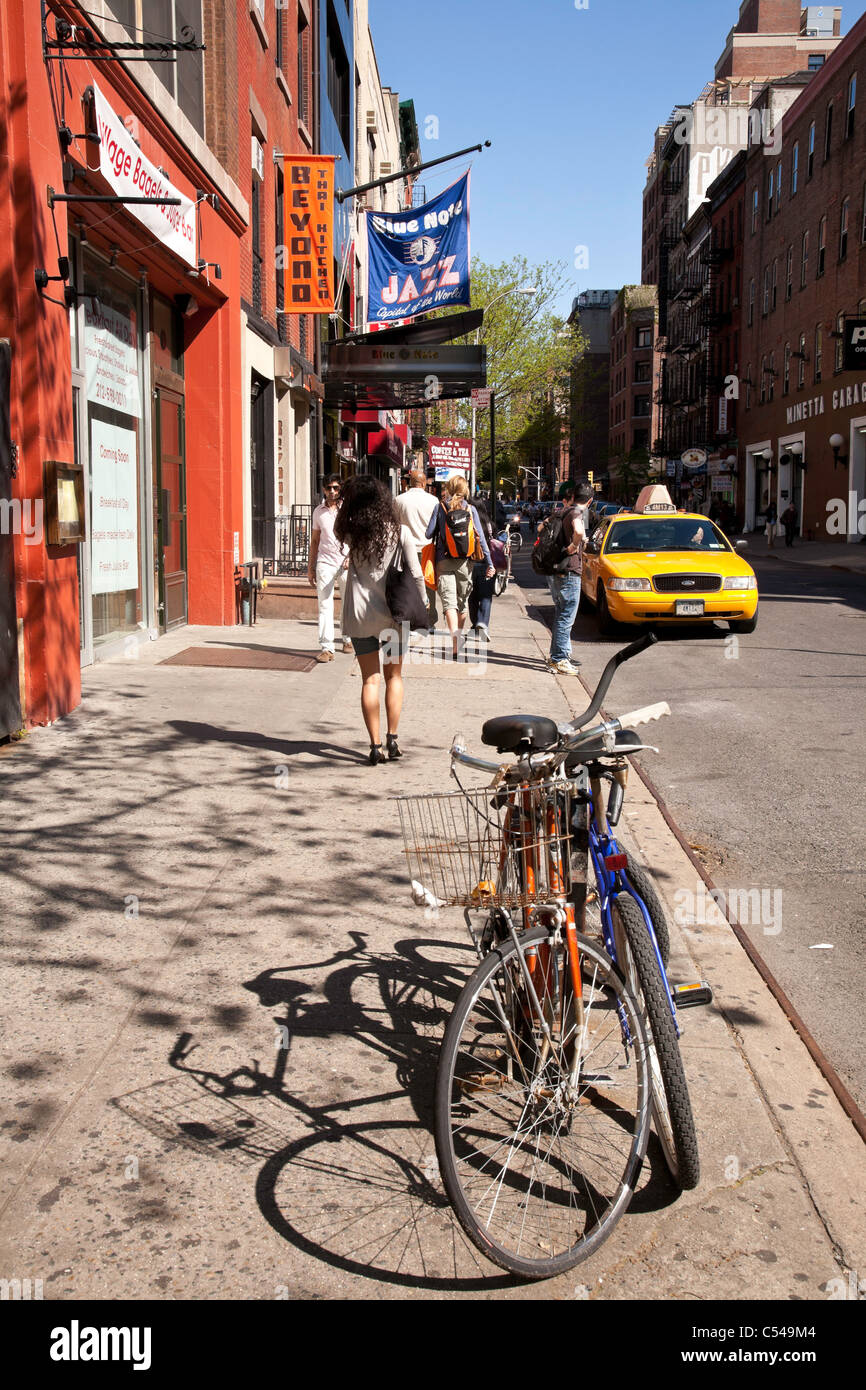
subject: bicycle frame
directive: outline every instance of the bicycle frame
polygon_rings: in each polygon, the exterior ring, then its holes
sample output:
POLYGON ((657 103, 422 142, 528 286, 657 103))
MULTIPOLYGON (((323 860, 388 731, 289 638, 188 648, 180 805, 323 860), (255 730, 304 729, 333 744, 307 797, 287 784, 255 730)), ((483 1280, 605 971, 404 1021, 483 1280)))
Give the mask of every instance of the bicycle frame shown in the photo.
POLYGON ((589 823, 589 856, 599 893, 599 906, 605 950, 617 966, 621 965, 618 958, 613 927, 611 904, 620 896, 626 895, 632 898, 640 910, 652 945, 678 1037, 681 1033, 675 1004, 650 914, 641 896, 629 881, 624 855, 612 832, 607 816, 599 777, 590 777, 591 795, 589 823))

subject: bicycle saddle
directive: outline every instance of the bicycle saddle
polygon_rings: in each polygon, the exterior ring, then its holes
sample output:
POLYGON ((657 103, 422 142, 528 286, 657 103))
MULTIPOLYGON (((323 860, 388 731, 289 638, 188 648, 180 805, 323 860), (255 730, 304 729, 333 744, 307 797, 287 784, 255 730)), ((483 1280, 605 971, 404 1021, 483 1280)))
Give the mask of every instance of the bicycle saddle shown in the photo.
MULTIPOLYGON (((598 757, 611 755, 604 748, 603 739, 599 738, 582 746, 580 751, 570 755, 566 760, 565 767, 567 772, 571 772, 576 768, 598 757)), ((634 730, 621 730, 616 733, 616 747, 614 752, 625 751, 631 748, 643 746, 643 741, 634 730)))
POLYGON ((552 719, 539 716, 516 715, 494 718, 484 724, 481 737, 483 744, 496 747, 498 752, 517 752, 522 754, 543 751, 556 745, 558 741, 558 727, 552 719))

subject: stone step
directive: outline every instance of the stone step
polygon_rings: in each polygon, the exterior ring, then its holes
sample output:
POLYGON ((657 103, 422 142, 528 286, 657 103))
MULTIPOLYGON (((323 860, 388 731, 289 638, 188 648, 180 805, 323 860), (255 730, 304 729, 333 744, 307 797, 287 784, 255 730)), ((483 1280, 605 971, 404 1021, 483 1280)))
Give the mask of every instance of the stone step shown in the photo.
MULTIPOLYGON (((318 604, 316 591, 304 576, 268 576, 267 587, 258 593, 257 614, 258 619, 317 618, 318 604)), ((341 604, 338 590, 334 596, 335 616, 339 615, 341 604)))

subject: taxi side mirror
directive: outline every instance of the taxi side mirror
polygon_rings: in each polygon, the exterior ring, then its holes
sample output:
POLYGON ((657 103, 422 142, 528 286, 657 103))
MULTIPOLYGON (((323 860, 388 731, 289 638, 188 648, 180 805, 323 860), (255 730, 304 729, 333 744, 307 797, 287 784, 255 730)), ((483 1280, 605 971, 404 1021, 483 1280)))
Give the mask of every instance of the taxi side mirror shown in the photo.
POLYGON ((739 550, 748 548, 748 541, 745 539, 739 539, 735 541, 735 548, 739 550))

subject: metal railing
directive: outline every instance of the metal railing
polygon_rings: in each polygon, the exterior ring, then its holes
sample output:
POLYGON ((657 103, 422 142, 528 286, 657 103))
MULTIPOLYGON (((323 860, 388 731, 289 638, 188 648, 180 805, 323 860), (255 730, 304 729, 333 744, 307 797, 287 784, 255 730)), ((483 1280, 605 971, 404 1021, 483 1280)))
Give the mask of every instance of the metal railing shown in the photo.
POLYGON ((294 504, 289 512, 266 519, 266 523, 275 527, 275 553, 273 558, 266 558, 263 563, 264 574, 268 576, 287 575, 306 575, 308 566, 311 534, 312 508, 311 504, 294 504))

